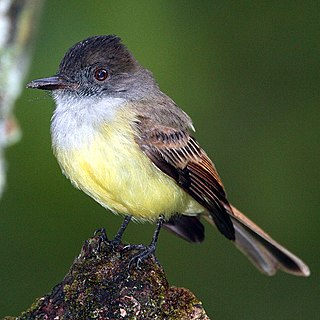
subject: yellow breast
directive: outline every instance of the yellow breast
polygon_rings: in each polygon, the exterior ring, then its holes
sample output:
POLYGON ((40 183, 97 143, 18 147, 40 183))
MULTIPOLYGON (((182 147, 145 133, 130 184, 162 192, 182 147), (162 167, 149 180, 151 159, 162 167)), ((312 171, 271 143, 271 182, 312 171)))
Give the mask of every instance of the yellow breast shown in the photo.
POLYGON ((140 220, 155 220, 161 214, 168 217, 176 213, 193 213, 202 211, 202 207, 178 186, 175 181, 159 170, 141 150, 134 140, 134 132, 131 126, 132 116, 119 111, 112 123, 101 123, 97 128, 93 130, 89 137, 84 137, 83 143, 74 147, 62 148, 56 147, 54 151, 65 174, 77 188, 81 189, 106 208, 118 213, 129 214, 140 220))

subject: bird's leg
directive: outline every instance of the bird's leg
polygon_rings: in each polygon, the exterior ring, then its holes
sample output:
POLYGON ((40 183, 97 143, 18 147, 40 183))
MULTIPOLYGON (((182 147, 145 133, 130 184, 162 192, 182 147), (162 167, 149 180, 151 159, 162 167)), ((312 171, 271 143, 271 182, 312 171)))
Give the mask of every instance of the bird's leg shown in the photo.
POLYGON ((127 249, 134 248, 143 248, 143 251, 142 251, 131 259, 129 263, 129 270, 133 264, 136 264, 139 269, 139 267, 140 263, 151 255, 155 252, 158 239, 159 233, 164 221, 164 217, 160 216, 157 222, 157 225, 151 242, 149 246, 134 246, 133 244, 132 248, 130 245, 126 247, 127 249))
POLYGON ((120 244, 124 232, 132 218, 132 216, 130 215, 126 215, 122 224, 113 240, 111 242, 112 245, 115 246, 119 245, 119 242, 120 244))

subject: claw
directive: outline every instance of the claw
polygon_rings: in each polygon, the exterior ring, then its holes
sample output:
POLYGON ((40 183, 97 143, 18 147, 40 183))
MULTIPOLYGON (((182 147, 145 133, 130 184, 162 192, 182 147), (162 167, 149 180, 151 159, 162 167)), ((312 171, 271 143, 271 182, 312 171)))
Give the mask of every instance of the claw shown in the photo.
POLYGON ((160 265, 160 264, 157 259, 154 255, 156 248, 157 243, 160 230, 164 220, 163 216, 160 216, 157 223, 157 227, 156 228, 151 242, 149 246, 137 245, 128 245, 124 248, 127 249, 136 249, 141 250, 141 252, 134 256, 130 261, 128 265, 129 270, 131 270, 131 267, 135 264, 138 269, 140 268, 140 264, 146 259, 151 256, 153 256, 157 264, 160 265))
POLYGON ((129 245, 124 246, 122 250, 141 250, 146 248, 146 246, 141 244, 137 245, 131 244, 127 244, 129 245))
POLYGON ((105 228, 101 228, 96 230, 95 229, 94 236, 97 236, 99 233, 98 244, 97 250, 100 254, 101 250, 101 244, 104 243, 108 242, 108 240, 105 228))
MULTIPOLYGON (((137 269, 140 269, 141 265, 144 261, 145 260, 151 256, 153 256, 155 252, 156 246, 152 244, 151 245, 146 247, 142 245, 129 245, 124 248, 125 249, 143 249, 142 251, 133 257, 130 261, 128 265, 128 269, 131 270, 131 269, 135 264, 137 269)), ((158 265, 159 263, 158 261, 155 257, 155 259, 158 265)))

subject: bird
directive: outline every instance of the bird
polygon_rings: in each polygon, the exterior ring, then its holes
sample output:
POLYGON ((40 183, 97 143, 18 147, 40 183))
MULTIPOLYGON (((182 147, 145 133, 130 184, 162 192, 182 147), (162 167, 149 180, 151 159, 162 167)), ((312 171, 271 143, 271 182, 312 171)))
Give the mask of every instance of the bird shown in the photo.
POLYGON ((155 252, 161 227, 165 228, 187 241, 197 243, 204 241, 204 227, 201 218, 215 226, 222 235, 235 244, 263 274, 273 275, 279 270, 298 276, 309 276, 310 271, 307 265, 299 258, 277 242, 229 202, 222 182, 212 161, 194 137, 194 127, 191 119, 171 98, 161 91, 152 73, 140 64, 118 36, 112 35, 101 35, 90 37, 73 45, 65 54, 59 66, 58 72, 54 76, 34 80, 27 84, 27 88, 46 90, 51 92, 55 103, 55 107, 51 121, 52 148, 63 173, 76 188, 80 189, 109 211, 123 216, 124 220, 113 241, 114 244, 119 244, 126 228, 131 220, 156 223, 156 227, 151 243, 146 246, 141 246, 141 251, 135 256, 135 261, 141 262, 155 252))

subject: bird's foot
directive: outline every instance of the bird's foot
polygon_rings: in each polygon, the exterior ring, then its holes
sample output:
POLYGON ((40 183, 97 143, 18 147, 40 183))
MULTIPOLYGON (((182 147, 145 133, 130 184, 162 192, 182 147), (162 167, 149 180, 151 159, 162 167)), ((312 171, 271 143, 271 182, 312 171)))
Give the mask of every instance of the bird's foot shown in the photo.
POLYGON ((109 241, 108 240, 108 245, 109 245, 113 248, 115 248, 119 246, 121 242, 121 238, 119 238, 115 237, 115 238, 109 241))
POLYGON ((124 245, 123 250, 142 250, 147 248, 148 247, 142 244, 129 244, 125 246, 124 245))
POLYGON ((94 236, 99 236, 98 241, 98 245, 97 250, 100 254, 101 248, 101 244, 103 243, 107 243, 108 241, 108 239, 105 228, 101 228, 96 230, 95 229, 94 236))
POLYGON ((140 252, 131 258, 131 259, 128 265, 128 269, 131 270, 131 268, 135 266, 139 269, 141 268, 141 264, 148 258, 151 256, 154 256, 156 262, 159 266, 159 263, 157 259, 154 255, 156 248, 156 247, 152 242, 149 246, 139 245, 128 245, 124 247, 124 250, 139 250, 140 252))
POLYGON ((135 265, 139 269, 142 262, 151 256, 153 256, 155 260, 155 261, 160 267, 160 264, 154 254, 155 252, 159 234, 162 225, 164 221, 164 217, 160 216, 157 222, 157 226, 154 233, 152 240, 149 246, 137 245, 129 245, 124 248, 127 249, 133 249, 140 250, 140 252, 131 259, 128 266, 130 270, 133 265, 135 265))

